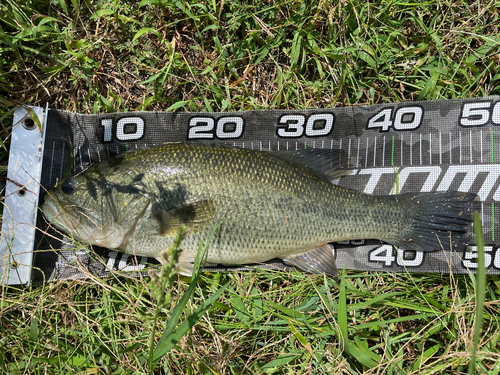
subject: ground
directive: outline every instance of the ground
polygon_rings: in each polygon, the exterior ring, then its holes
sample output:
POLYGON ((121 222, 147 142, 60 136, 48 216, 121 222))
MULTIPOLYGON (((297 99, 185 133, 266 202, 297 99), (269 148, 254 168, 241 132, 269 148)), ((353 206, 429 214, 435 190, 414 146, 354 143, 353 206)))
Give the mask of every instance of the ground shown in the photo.
MULTIPOLYGON (((0 171, 5 179, 13 107, 30 104, 86 113, 144 110, 219 111, 286 108, 298 109, 423 100, 480 97, 500 94, 500 64, 499 5, 498 1, 331 1, 303 2, 296 0, 254 1, 129 1, 5 0, 0 6, 0 171)), ((366 273, 349 271, 337 279, 296 273, 254 271, 228 274, 201 274, 197 280, 162 278, 171 298, 164 299, 156 280, 119 277, 50 283, 28 287, 3 287, 0 296, 0 370, 6 373, 105 373, 240 374, 261 373, 294 374, 324 373, 335 374, 422 374, 499 373, 499 278, 491 275, 483 286, 475 276, 366 273), (158 363, 151 362, 151 354, 167 324, 174 342, 158 363), (478 305, 484 306, 478 345, 473 341, 478 305), (181 323, 195 311, 195 325, 181 323), (477 362, 469 367, 474 347, 477 351, 477 362), (214 293, 228 283, 220 296, 214 293)))

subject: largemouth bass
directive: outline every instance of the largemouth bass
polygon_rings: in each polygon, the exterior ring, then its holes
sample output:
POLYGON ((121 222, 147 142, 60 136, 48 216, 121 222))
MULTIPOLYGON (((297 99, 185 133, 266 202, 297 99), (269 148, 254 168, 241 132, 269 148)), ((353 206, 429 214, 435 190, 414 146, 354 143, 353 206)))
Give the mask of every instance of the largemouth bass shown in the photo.
POLYGON ((329 242, 359 239, 378 239, 408 250, 464 250, 466 228, 471 219, 473 195, 459 192, 410 193, 384 196, 372 196, 334 185, 330 181, 346 173, 338 168, 339 151, 314 150, 263 152, 219 146, 175 143, 124 153, 92 166, 80 173, 62 181, 48 192, 42 210, 49 221, 75 238, 92 244, 135 255, 161 258, 161 254, 172 245, 179 226, 185 225, 187 230, 178 267, 181 273, 189 275, 200 243, 208 244, 207 263, 234 265, 264 262, 275 257, 309 272, 335 275, 336 268, 329 242))

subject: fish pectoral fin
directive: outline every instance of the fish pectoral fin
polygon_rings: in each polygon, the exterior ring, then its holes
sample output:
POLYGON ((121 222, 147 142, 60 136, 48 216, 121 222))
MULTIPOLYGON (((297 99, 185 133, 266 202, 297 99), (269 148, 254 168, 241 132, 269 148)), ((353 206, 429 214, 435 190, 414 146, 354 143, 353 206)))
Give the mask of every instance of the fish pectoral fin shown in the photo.
POLYGON ((301 254, 284 257, 281 258, 284 262, 286 264, 295 266, 305 271, 315 274, 324 273, 331 276, 337 276, 337 270, 332 248, 329 244, 324 244, 310 251, 301 254))
POLYGON ((157 203, 152 210, 152 217, 156 220, 159 225, 159 236, 174 237, 177 233, 178 228, 182 226, 186 226, 189 234, 195 233, 201 230, 205 224, 211 221, 215 213, 215 205, 213 201, 209 200, 204 200, 186 204, 164 212, 157 203))

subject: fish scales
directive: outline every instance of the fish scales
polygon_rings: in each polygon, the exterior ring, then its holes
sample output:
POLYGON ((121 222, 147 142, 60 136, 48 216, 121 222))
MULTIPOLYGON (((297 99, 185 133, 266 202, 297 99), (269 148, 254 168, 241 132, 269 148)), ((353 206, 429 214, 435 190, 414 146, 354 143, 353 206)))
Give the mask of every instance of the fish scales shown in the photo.
MULTIPOLYGON (((428 246, 438 248, 436 243, 450 236, 451 245, 456 248, 462 245, 465 227, 470 220, 472 196, 455 192, 377 196, 368 195, 334 185, 321 173, 285 153, 252 151, 245 149, 176 143, 125 153, 93 166, 51 190, 43 208, 48 219, 76 237, 94 244, 137 255, 157 257, 172 245, 179 225, 187 225, 187 234, 182 244, 183 254, 182 262, 187 264, 193 260, 201 242, 209 245, 207 261, 211 263, 232 264, 259 263, 278 257, 314 273, 309 259, 301 258, 302 254, 308 253, 321 264, 323 257, 332 257, 325 245, 329 242, 356 239, 379 239, 409 249, 421 250, 428 246)), ((328 266, 325 272, 333 274, 328 266)))
MULTIPOLYGON (((155 179, 162 181, 160 191, 158 182, 145 179, 146 189, 163 198, 161 206, 166 211, 186 202, 211 200, 215 203, 216 209, 211 223, 202 232, 187 237, 184 248, 196 251, 201 241, 207 243, 210 235, 215 230, 210 246, 215 251, 209 251, 208 262, 238 264, 242 262, 265 261, 272 257, 300 253, 330 241, 369 237, 383 229, 394 227, 407 216, 396 210, 382 212, 378 207, 379 198, 365 195, 339 188, 327 183, 309 171, 292 167, 286 161, 271 159, 261 154, 245 150, 235 150, 227 148, 214 148, 191 151, 183 145, 177 145, 174 151, 166 152, 171 147, 165 146, 165 150, 157 150, 161 157, 157 157, 148 150, 139 153, 129 160, 131 167, 136 163, 141 166, 137 171, 147 171, 148 165, 152 173, 145 172, 147 176, 155 174, 155 179), (177 165, 183 172, 172 173, 171 168, 161 168, 166 165, 177 165), (186 189, 186 196, 178 197, 171 193, 186 189), (370 205, 370 198, 377 201, 370 205)), ((149 245, 139 252, 144 255, 149 245)))

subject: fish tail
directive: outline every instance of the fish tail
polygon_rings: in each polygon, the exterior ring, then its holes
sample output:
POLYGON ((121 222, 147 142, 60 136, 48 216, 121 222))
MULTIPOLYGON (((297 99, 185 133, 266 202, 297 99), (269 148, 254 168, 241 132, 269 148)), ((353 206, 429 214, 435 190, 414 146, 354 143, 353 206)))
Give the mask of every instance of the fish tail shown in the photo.
POLYGON ((403 205, 406 225, 401 228, 399 238, 391 239, 387 241, 403 249, 427 251, 444 249, 450 251, 464 251, 471 236, 470 226, 474 209, 477 207, 477 198, 475 194, 459 192, 432 192, 428 193, 410 193, 393 196, 403 205))

